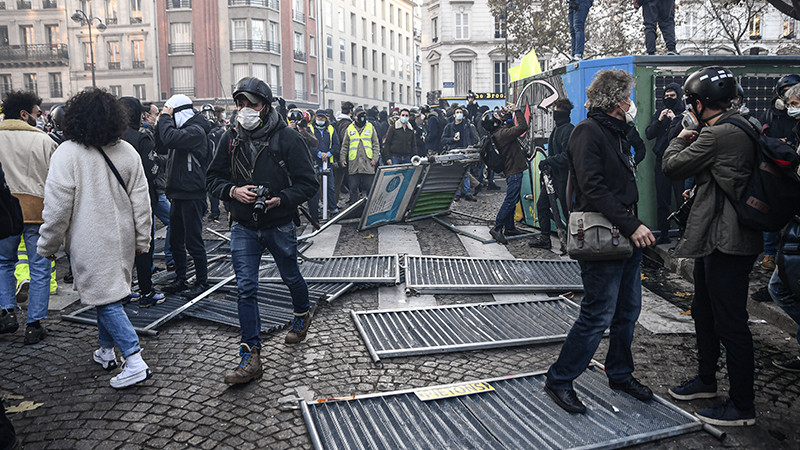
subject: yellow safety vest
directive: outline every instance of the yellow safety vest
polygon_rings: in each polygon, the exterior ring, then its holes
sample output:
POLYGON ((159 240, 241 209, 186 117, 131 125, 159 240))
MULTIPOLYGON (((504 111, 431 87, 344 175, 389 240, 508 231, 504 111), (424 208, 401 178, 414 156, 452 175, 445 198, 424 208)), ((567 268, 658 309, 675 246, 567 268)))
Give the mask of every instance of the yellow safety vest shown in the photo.
POLYGON ((372 143, 372 137, 374 130, 371 123, 368 122, 360 134, 354 124, 350 124, 347 129, 347 133, 349 137, 349 149, 348 158, 351 162, 356 159, 359 142, 362 142, 367 156, 370 160, 373 158, 372 143))
MULTIPOLYGON (((332 125, 328 124, 327 129, 328 132, 330 136, 330 140, 332 144, 333 141, 333 137, 334 129, 332 125)), ((329 158, 329 162, 333 163, 334 162, 333 153, 335 150, 331 150, 331 155, 329 158)), ((316 132, 315 131, 315 128, 313 124, 309 124, 312 133, 316 132)))

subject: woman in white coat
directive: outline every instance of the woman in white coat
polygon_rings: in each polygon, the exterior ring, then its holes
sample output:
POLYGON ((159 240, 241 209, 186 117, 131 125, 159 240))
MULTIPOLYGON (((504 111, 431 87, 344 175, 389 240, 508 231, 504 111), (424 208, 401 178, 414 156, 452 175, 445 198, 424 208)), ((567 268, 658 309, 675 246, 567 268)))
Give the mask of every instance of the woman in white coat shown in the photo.
POLYGON ((145 380, 152 374, 141 356, 138 337, 121 304, 130 293, 132 270, 135 255, 149 250, 152 218, 146 177, 138 154, 132 146, 120 138, 126 127, 127 112, 113 95, 98 89, 87 89, 67 101, 64 122, 64 142, 53 155, 45 188, 43 219, 38 246, 38 254, 53 259, 62 242, 70 255, 75 284, 83 303, 94 306, 97 312, 99 349, 94 352, 92 359, 108 371, 118 367, 113 344, 118 346, 124 361, 121 372, 110 380, 111 387, 124 388, 145 380))

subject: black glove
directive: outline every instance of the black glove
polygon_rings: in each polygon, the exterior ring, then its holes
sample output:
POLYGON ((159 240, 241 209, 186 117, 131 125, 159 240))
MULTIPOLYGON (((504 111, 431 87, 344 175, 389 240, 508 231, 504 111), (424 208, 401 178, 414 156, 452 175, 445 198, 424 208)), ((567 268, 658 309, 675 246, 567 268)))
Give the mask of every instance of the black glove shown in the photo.
POLYGON ((545 160, 540 161, 538 165, 539 170, 544 172, 550 170, 550 163, 547 159, 543 159, 545 160))

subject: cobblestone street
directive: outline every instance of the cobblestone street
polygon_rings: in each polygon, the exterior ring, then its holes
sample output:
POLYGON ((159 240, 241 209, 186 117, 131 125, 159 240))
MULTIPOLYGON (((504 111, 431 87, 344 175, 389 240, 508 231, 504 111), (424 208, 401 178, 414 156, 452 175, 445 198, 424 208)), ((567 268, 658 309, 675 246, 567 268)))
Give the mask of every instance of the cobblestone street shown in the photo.
MULTIPOLYGON (((297 399, 330 398, 414 388, 547 370, 558 354, 560 343, 387 359, 379 369, 371 359, 348 312, 379 309, 377 288, 351 292, 334 301, 318 305, 307 340, 297 345, 284 345, 284 331, 263 335, 264 378, 238 388, 223 384, 223 375, 238 363, 237 349, 239 338, 236 328, 188 318, 175 319, 161 328, 157 336, 142 336, 143 356, 153 370, 153 378, 128 390, 116 391, 107 385, 113 374, 104 372, 90 357, 97 344, 95 328, 61 320, 59 315, 80 308, 77 303, 60 312, 51 310, 45 325, 50 335, 40 344, 25 347, 22 332, 0 337, 0 390, 7 406, 29 401, 43 404, 36 409, 9 415, 26 448, 110 449, 115 448, 259 448, 280 449, 312 447, 297 399)), ((750 311, 756 351, 756 426, 728 429, 727 440, 720 442, 707 433, 698 432, 639 446, 642 448, 695 448, 800 449, 800 376, 776 369, 770 362, 775 358, 785 358, 797 351, 793 330, 779 328, 750 311)), ((634 342, 635 376, 660 396, 668 398, 667 389, 696 374, 694 335, 684 334, 655 334, 638 325, 634 342)), ((421 249, 425 255, 469 256, 458 235, 429 219, 412 223, 421 249)), ((343 224, 334 255, 377 255, 380 229, 358 232, 356 223, 343 224)), ((645 285, 681 309, 690 298, 668 295, 680 292, 692 292, 691 284, 667 273, 663 268, 645 265, 645 285)), ((478 203, 456 202, 453 209, 489 220, 493 219, 505 192, 480 193, 478 203)), ((525 240, 514 240, 506 247, 516 258, 559 258, 552 252, 530 248, 525 240)), ((491 301, 491 295, 435 295, 439 305, 491 301)), ((714 404, 714 400, 701 400, 677 404, 690 413, 714 404)), ((459 225, 488 225, 480 220, 452 214, 445 219, 459 225)), ((594 357, 602 364, 608 342, 605 338, 594 357)), ((718 378, 722 395, 728 394, 724 367, 718 378)), ((764 284, 764 276, 755 273, 751 293, 764 284)), ((215 229, 224 230, 227 224, 214 224, 215 229)))

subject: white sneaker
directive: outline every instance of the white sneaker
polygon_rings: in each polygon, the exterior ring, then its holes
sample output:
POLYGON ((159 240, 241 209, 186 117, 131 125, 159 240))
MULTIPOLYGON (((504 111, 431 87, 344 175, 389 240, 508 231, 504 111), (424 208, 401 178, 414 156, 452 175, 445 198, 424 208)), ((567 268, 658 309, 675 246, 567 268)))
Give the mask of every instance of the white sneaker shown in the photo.
POLYGON ((93 353, 93 358, 95 362, 101 365, 103 369, 109 371, 115 369, 118 365, 115 353, 113 348, 104 348, 102 347, 93 353))
POLYGON ((152 374, 147 365, 141 358, 140 352, 137 352, 125 360, 122 365, 122 371, 110 380, 111 387, 118 389, 125 388, 146 380, 151 377, 152 374))

